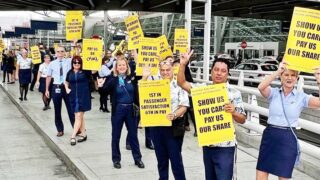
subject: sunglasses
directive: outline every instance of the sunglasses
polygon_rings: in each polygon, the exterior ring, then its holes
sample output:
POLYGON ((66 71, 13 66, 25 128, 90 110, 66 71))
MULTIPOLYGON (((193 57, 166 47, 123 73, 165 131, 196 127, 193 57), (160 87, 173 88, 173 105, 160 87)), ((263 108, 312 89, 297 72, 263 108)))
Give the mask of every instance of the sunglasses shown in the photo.
POLYGON ((82 64, 79 62, 73 62, 73 64, 82 64))

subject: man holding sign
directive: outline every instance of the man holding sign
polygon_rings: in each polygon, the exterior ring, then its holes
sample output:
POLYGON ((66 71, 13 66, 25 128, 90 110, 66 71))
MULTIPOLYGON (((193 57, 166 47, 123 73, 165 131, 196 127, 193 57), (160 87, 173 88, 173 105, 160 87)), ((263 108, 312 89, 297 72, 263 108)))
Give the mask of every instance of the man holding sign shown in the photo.
MULTIPOLYGON (((175 179, 180 180, 186 180, 184 169, 181 152, 184 134, 184 123, 185 121, 183 116, 187 110, 187 108, 189 105, 188 94, 182 88, 178 86, 176 80, 173 79, 173 66, 171 62, 174 59, 170 56, 164 61, 160 62, 160 71, 161 79, 166 79, 170 80, 171 112, 166 115, 167 121, 172 121, 172 126, 159 126, 151 128, 152 139, 154 144, 158 165, 159 179, 169 179, 169 159, 173 173, 175 179)), ((143 72, 143 76, 142 80, 147 80, 151 73, 150 68, 144 68, 143 72)), ((158 96, 160 94, 156 92, 154 96, 158 96)))
MULTIPOLYGON (((233 176, 233 171, 235 150, 236 140, 234 140, 206 146, 203 147, 203 157, 205 168, 205 175, 207 180, 231 180, 233 176)), ((221 84, 226 83, 227 89, 227 94, 229 98, 229 103, 226 103, 220 108, 215 109, 215 111, 223 110, 227 113, 231 113, 233 120, 239 123, 245 123, 246 115, 244 111, 242 99, 241 95, 239 91, 229 86, 227 82, 229 71, 230 66, 228 61, 221 58, 217 58, 213 63, 211 70, 211 77, 214 84, 221 84)), ((186 53, 181 55, 180 60, 180 68, 178 74, 177 80, 179 85, 184 89, 190 93, 192 88, 199 86, 205 86, 205 84, 197 84, 191 83, 186 81, 184 73, 190 57, 194 51, 190 51, 186 53)), ((212 102, 213 105, 217 102, 212 102)), ((199 137, 201 132, 198 132, 199 137)))

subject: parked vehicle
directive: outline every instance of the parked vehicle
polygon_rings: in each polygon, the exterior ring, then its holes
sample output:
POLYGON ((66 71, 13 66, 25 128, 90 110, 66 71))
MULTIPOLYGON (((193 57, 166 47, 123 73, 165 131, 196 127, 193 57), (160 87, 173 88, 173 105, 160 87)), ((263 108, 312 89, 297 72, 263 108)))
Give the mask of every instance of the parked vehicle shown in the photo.
POLYGON ((246 60, 245 63, 249 63, 264 64, 272 64, 277 65, 280 63, 276 60, 268 59, 248 59, 250 60, 246 60))
MULTIPOLYGON (((278 68, 278 66, 273 64, 259 63, 242 63, 240 64, 233 69, 238 70, 245 72, 244 73, 244 77, 247 78, 262 80, 265 76, 266 74, 270 74, 277 70, 278 68)), ((239 77, 240 72, 238 71, 230 71, 231 76, 239 77)), ((245 82, 245 85, 253 86, 257 86, 258 83, 250 82, 245 82)))

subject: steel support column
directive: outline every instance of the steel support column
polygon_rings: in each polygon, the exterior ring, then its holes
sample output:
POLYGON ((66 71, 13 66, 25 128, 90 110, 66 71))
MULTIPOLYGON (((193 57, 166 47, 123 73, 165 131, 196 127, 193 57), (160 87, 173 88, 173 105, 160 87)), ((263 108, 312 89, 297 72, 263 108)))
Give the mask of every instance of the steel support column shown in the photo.
POLYGON ((188 45, 190 49, 191 43, 190 45, 191 41, 191 23, 192 7, 192 0, 186 0, 185 3, 185 30, 186 28, 189 32, 188 45))
POLYGON ((203 55, 204 59, 203 68, 203 79, 205 80, 209 80, 209 68, 210 50, 210 43, 211 21, 211 8, 212 2, 211 0, 207 0, 205 3, 205 11, 204 16, 205 14, 204 34, 204 44, 203 51, 204 49, 203 55))

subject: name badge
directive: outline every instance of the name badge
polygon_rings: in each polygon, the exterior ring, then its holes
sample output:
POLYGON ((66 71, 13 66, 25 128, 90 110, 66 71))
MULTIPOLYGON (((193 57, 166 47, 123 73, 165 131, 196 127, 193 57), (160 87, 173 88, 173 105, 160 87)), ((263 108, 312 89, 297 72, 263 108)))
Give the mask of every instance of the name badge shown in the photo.
POLYGON ((55 93, 60 94, 61 93, 61 89, 60 88, 56 88, 55 91, 55 93))

